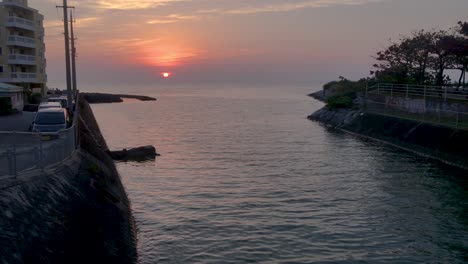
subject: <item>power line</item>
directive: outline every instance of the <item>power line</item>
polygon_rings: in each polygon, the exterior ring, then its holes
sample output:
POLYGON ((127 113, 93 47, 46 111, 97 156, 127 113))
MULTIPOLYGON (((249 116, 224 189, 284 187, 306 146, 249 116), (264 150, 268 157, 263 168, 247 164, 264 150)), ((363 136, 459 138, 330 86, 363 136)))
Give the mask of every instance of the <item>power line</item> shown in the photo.
POLYGON ((72 61, 72 76, 73 90, 73 94, 76 95, 77 89, 76 69, 76 54, 75 41, 74 28, 73 23, 74 23, 72 11, 70 11, 70 19, 71 19, 70 23, 71 33, 71 37, 72 61))
POLYGON ((64 24, 65 51, 66 67, 66 72, 67 90, 68 108, 69 112, 72 112, 72 104, 73 106, 72 98, 71 77, 70 53, 69 32, 68 13, 68 9, 74 7, 68 7, 67 2, 67 0, 63 0, 63 6, 56 6, 56 8, 63 8, 64 24))

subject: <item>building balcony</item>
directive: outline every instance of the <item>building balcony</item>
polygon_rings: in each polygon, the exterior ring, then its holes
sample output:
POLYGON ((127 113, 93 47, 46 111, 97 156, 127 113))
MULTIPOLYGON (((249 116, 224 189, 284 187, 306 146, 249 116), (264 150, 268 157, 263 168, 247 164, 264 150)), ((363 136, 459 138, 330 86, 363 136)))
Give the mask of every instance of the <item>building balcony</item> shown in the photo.
POLYGON ((10 54, 8 57, 8 62, 9 64, 22 65, 37 65, 36 56, 27 55, 19 54, 10 54))
POLYGON ((0 78, 0 82, 13 83, 37 83, 38 81, 38 77, 36 73, 30 72, 13 72, 11 73, 6 75, 7 77, 0 78))
POLYGON ((36 48, 36 42, 34 38, 22 37, 23 36, 10 35, 8 38, 7 45, 14 46, 18 46, 32 48, 36 48))
POLYGON ((6 26, 9 27, 13 27, 34 31, 36 30, 33 21, 18 17, 14 16, 9 16, 7 20, 6 26))

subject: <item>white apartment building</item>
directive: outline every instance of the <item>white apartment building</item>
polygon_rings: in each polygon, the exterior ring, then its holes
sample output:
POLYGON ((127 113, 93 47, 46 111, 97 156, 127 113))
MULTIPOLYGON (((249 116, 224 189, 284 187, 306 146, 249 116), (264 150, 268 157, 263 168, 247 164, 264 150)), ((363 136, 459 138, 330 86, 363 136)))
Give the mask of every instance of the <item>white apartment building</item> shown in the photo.
POLYGON ((47 83, 45 51, 43 17, 36 9, 28 7, 28 0, 3 0, 0 4, 0 82, 22 87, 25 89, 30 89, 34 92, 39 92, 43 94, 47 92, 46 81, 47 83))

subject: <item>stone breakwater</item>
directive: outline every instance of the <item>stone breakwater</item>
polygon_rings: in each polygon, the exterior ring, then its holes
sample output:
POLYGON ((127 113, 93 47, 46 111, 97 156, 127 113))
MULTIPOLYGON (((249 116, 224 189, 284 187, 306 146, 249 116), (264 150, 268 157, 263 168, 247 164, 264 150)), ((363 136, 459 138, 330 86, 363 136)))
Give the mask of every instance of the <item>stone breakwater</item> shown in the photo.
POLYGON ((81 149, 70 158, 60 164, 32 174, 23 176, 0 186, 0 210, 2 214, 0 221, 0 263, 136 263, 137 259, 135 227, 128 198, 112 159, 106 153, 107 145, 100 132, 93 114, 87 102, 83 100, 79 105, 84 123, 79 124, 81 149))
POLYGON ((119 103, 123 102, 123 99, 134 99, 142 101, 156 101, 157 99, 152 97, 139 95, 135 95, 115 94, 93 93, 81 93, 82 98, 85 98, 90 104, 109 103, 119 103))
POLYGON ((319 122, 327 126, 341 130, 366 139, 400 148, 414 153, 423 157, 434 159, 453 166, 468 170, 468 131, 460 130, 427 124, 386 116, 364 113, 355 109, 331 109, 324 107, 308 117, 308 119, 319 122))
POLYGON ((157 156, 161 155, 156 152, 156 148, 153 146, 149 145, 149 146, 138 147, 136 148, 126 149, 115 151, 110 151, 109 154, 114 160, 123 161, 139 161, 154 160, 157 156))

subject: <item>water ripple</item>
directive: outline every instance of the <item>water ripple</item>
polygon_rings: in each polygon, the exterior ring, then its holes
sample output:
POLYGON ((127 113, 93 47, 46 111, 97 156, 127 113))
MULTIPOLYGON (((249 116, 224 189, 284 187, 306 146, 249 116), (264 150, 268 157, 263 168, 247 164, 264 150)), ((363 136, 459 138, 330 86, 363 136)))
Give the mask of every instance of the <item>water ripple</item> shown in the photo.
POLYGON ((265 95, 254 89, 255 96, 249 97, 229 91, 217 90, 216 95, 207 93, 205 89, 189 89, 181 91, 159 90, 157 103, 98 105, 93 107, 108 142, 113 148, 154 144, 163 155, 154 162, 138 163, 119 163, 118 167, 131 200, 139 231, 139 251, 141 263, 422 263, 462 263, 468 261, 468 185, 463 173, 391 148, 363 141, 342 133, 326 129, 302 118, 321 105, 303 96, 308 90, 291 88, 287 90, 271 90, 265 95))

